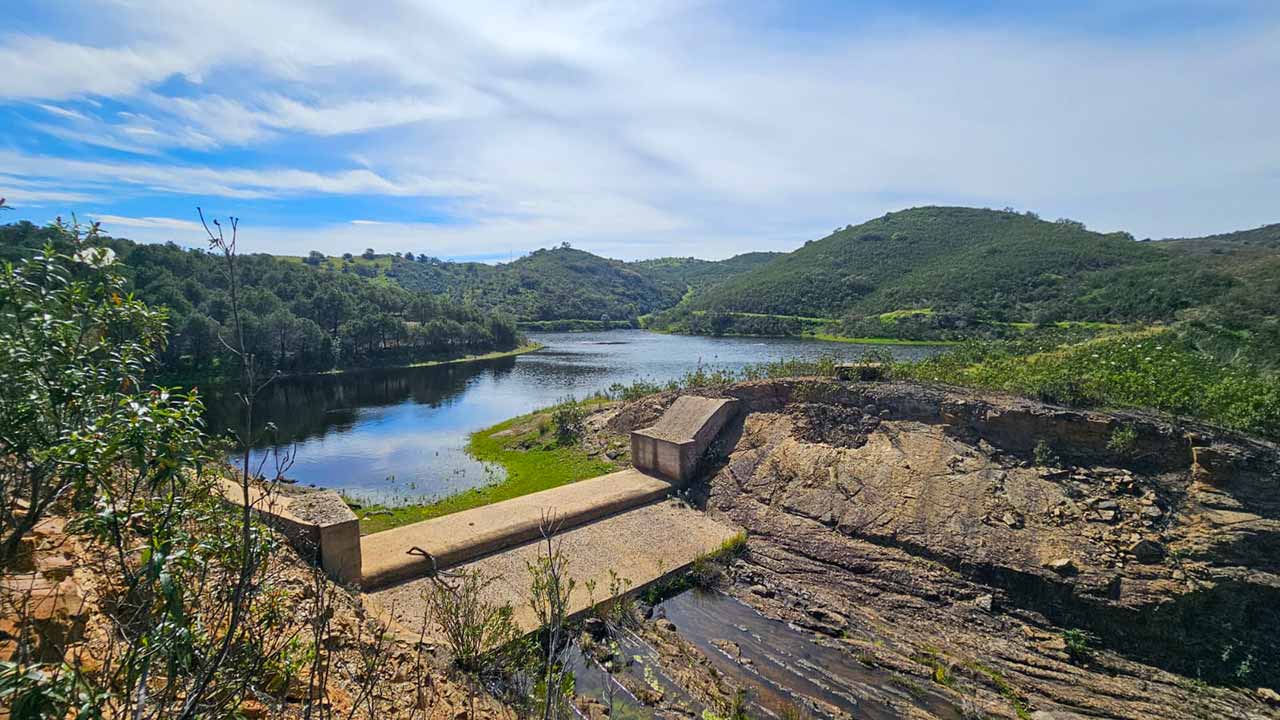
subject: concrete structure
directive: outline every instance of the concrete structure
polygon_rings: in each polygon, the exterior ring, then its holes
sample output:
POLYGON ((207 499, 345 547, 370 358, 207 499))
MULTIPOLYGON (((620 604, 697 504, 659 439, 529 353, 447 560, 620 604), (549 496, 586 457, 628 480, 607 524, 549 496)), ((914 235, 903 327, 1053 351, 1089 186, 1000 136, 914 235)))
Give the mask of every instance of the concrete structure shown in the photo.
POLYGON ((664 477, 681 485, 693 478, 697 471, 698 464, 707 448, 737 410, 737 401, 732 399, 718 399, 690 396, 680 396, 654 426, 632 432, 631 437, 632 463, 638 470, 664 477))
MULTIPOLYGON (((358 586, 362 578, 362 558, 358 518, 336 492, 324 490, 308 491, 288 491, 255 483, 249 489, 249 504, 267 524, 278 529, 303 556, 317 561, 329 577, 339 583, 358 586)), ((222 496, 231 504, 242 505, 244 501, 244 489, 235 481, 220 480, 222 496)))
MULTIPOLYGON (((559 539, 569 531, 608 518, 616 529, 651 515, 670 523, 680 514, 679 526, 707 529, 688 518, 691 511, 673 514, 651 509, 671 492, 674 484, 691 479, 706 448, 736 411, 736 400, 682 396, 674 402, 655 426, 632 433, 633 468, 390 530, 360 538, 358 519, 337 493, 255 485, 249 488, 248 504, 269 523, 282 531, 304 556, 315 559, 335 581, 374 591, 540 540, 545 522, 550 518, 559 539), (638 509, 645 512, 629 518, 638 509)), ((655 555, 657 565, 694 552, 684 563, 703 551, 700 536, 681 537, 683 530, 673 525, 664 531, 660 523, 649 529, 637 524, 638 537, 645 537, 645 551, 655 555)), ((617 553, 584 547, 582 552, 608 559, 612 565, 626 565, 628 548, 619 546, 617 553)), ((223 480, 221 490, 228 502, 245 503, 244 491, 235 481, 223 480)), ((652 571, 640 568, 634 581, 650 582, 652 571)), ((724 527, 716 525, 707 537, 722 538, 724 527)), ((580 537, 595 537, 598 530, 580 537)), ((668 572, 679 564, 667 564, 668 572)))
POLYGON ((629 469, 492 504, 368 535, 361 540, 364 588, 370 590, 416 578, 539 538, 544 517, 553 516, 556 526, 563 531, 654 502, 668 495, 673 488, 669 482, 629 469))
MULTIPOLYGON (((572 615, 588 609, 593 601, 599 603, 610 599, 610 570, 629 582, 628 589, 634 593, 674 573, 682 572, 700 556, 714 551, 737 535, 737 531, 674 499, 642 506, 554 536, 568 562, 567 573, 576 583, 567 608, 572 615), (594 587, 594 592, 588 592, 588 583, 594 587)), ((541 542, 532 542, 458 566, 455 571, 478 571, 495 581, 486 589, 487 600, 500 604, 510 603, 520 626, 528 632, 537 629, 536 619, 528 604, 530 581, 527 564, 536 560, 546 547, 541 542)), ((426 620, 422 593, 431 579, 422 578, 365 594, 366 607, 391 623, 403 636, 416 640, 426 620)), ((427 626, 427 637, 439 640, 438 629, 427 626)))

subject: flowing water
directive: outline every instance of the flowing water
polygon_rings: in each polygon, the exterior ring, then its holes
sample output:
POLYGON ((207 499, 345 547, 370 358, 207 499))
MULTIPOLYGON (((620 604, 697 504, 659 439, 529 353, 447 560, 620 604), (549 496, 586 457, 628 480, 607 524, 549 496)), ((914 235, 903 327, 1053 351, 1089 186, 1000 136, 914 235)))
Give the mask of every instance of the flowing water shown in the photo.
MULTIPOLYGON (((297 458, 287 476, 300 483, 339 490, 362 501, 396 504, 420 503, 502 479, 502 469, 467 456, 464 446, 470 433, 572 396, 581 398, 616 384, 644 380, 663 384, 699 367, 739 369, 752 364, 790 358, 817 358, 827 354, 855 360, 873 347, 798 339, 710 338, 624 330, 592 333, 538 333, 531 336, 546 346, 538 352, 495 360, 416 368, 376 369, 339 374, 284 378, 273 383, 259 396, 258 417, 275 424, 274 439, 262 433, 256 447, 259 459, 274 445, 295 448, 297 458)), ((237 423, 238 401, 224 388, 206 388, 208 429, 217 432, 237 423)), ((923 346, 873 346, 902 358, 917 358, 938 352, 938 348, 923 346)))

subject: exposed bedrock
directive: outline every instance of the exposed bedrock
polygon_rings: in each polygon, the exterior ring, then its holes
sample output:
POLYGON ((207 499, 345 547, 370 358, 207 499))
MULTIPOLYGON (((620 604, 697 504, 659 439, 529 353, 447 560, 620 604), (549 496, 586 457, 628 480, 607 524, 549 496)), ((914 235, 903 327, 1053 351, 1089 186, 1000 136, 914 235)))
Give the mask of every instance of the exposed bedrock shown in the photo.
MULTIPOLYGON (((1206 426, 1142 414, 1070 410, 1019 399, 897 383, 844 383, 820 378, 742 383, 716 392, 740 400, 742 411, 714 450, 722 464, 695 492, 708 509, 743 525, 753 538, 742 571, 765 591, 746 593, 760 607, 843 635, 876 625, 907 636, 904 641, 946 646, 974 658, 988 650, 1046 706, 1133 717, 1197 715, 1207 696, 1188 694, 1188 679, 1244 688, 1262 718, 1277 712, 1262 689, 1280 686, 1280 457, 1273 445, 1206 426), (1045 638, 1060 638, 1063 629, 1085 629, 1108 659, 1078 662, 1045 638), (1142 702, 1120 698, 1145 687, 1142 702), (1097 691, 1092 696, 1076 687, 1084 681, 1097 691)), ((660 396, 627 406, 608 421, 614 431, 642 425, 670 399, 660 396)))

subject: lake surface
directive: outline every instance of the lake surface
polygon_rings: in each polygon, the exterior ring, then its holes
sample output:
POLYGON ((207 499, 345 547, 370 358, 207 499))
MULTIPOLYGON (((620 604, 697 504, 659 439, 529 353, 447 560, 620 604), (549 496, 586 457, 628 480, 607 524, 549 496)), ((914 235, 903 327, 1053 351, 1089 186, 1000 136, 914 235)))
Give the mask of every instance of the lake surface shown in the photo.
MULTIPOLYGON (((339 374, 288 378, 273 383, 259 397, 258 416, 278 427, 274 439, 264 436, 258 441, 255 456, 260 459, 273 445, 294 448, 297 458, 287 475, 300 483, 339 490, 360 501, 396 504, 420 503, 503 479, 502 468, 471 459, 464 451, 469 433, 570 397, 582 398, 616 384, 644 380, 663 384, 699 367, 739 370, 749 365, 789 358, 815 359, 828 354, 855 360, 870 350, 889 351, 897 358, 923 358, 942 349, 928 346, 869 346, 798 339, 720 338, 658 334, 634 329, 593 333, 532 333, 530 337, 546 346, 534 353, 494 360, 417 368, 378 369, 339 374)), ((215 434, 236 423, 238 402, 226 389, 204 388, 208 429, 215 434)))

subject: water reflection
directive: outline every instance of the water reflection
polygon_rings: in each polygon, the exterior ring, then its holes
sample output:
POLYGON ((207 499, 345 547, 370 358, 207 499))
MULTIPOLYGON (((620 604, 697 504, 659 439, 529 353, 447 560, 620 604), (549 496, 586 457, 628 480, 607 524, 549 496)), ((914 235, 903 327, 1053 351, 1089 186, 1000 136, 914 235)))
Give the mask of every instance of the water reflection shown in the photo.
MULTIPOLYGON (((547 333, 534 336, 547 347, 537 353, 482 362, 419 368, 389 369, 283 379, 269 386, 259 398, 257 418, 276 424, 275 443, 297 445, 297 460, 289 475, 302 483, 338 489, 367 502, 412 503, 425 501, 501 479, 501 469, 476 461, 463 451, 469 433, 571 396, 582 397, 613 385, 638 380, 665 382, 679 377, 700 365, 738 369, 750 364, 792 357, 814 358, 828 353, 855 359, 869 348, 863 346, 790 339, 710 338, 654 334, 642 331, 615 331, 606 333, 547 333)), ((239 402, 226 390, 205 388, 208 427, 214 432, 236 423, 239 402)), ((937 351, 933 348, 917 346, 880 346, 902 357, 920 357, 937 351)), ((256 450, 266 452, 271 441, 264 439, 256 450)))

